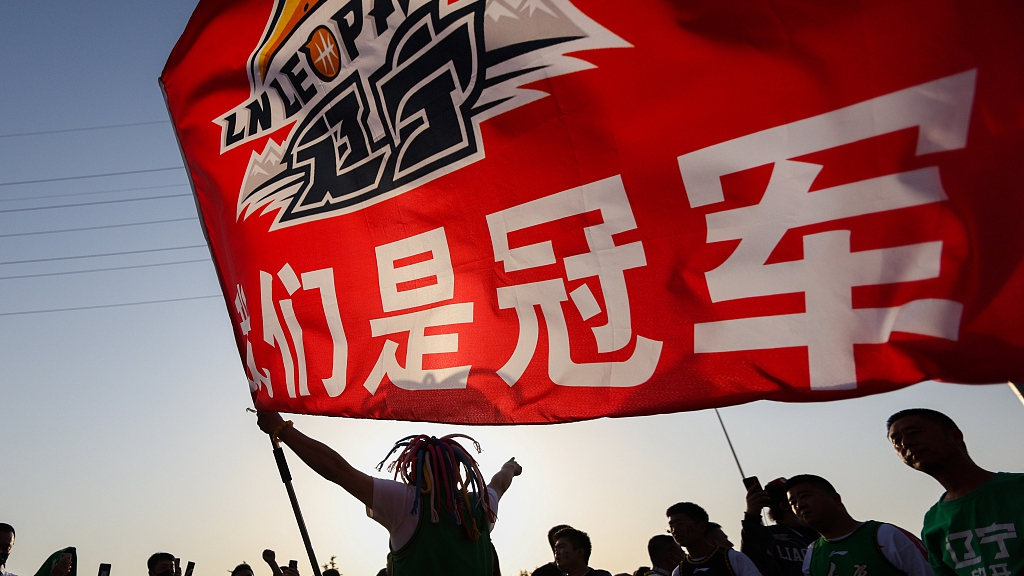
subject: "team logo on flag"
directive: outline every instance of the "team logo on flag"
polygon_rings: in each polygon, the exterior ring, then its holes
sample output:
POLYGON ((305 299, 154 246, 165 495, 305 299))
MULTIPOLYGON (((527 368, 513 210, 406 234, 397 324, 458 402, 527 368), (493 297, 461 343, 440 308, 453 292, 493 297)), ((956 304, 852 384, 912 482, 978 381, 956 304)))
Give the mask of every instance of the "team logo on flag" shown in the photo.
POLYGON ((279 143, 269 138, 261 151, 254 147, 239 193, 236 218, 245 219, 255 213, 276 213, 272 229, 351 212, 399 194, 484 158, 484 149, 479 122, 546 96, 543 92, 521 88, 531 82, 593 67, 589 63, 565 55, 571 51, 630 46, 575 8, 568 0, 473 0, 413 2, 400 0, 304 0, 277 0, 262 40, 250 56, 248 68, 251 90, 249 99, 215 120, 221 127, 221 154, 290 125, 286 138, 279 143))

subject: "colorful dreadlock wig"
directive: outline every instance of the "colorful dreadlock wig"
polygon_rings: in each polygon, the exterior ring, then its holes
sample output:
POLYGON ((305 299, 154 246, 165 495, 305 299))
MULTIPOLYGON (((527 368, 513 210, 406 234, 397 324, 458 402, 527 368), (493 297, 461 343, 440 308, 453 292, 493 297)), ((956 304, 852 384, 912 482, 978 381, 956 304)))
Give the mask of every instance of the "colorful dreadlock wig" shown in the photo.
POLYGON ((462 527, 468 539, 477 540, 481 535, 481 527, 477 525, 475 510, 483 510, 485 519, 493 523, 496 517, 485 496, 487 488, 476 461, 454 438, 461 437, 472 442, 477 452, 482 452, 479 443, 470 437, 460 434, 453 434, 439 438, 423 435, 409 436, 397 442, 385 458, 377 466, 378 471, 382 470, 384 464, 395 452, 404 447, 397 459, 388 466, 388 471, 393 472, 396 480, 401 476, 402 481, 417 488, 411 513, 415 514, 420 508, 421 498, 429 501, 430 519, 433 523, 439 523, 438 503, 455 524, 462 527), (471 500, 470 494, 476 494, 471 500))

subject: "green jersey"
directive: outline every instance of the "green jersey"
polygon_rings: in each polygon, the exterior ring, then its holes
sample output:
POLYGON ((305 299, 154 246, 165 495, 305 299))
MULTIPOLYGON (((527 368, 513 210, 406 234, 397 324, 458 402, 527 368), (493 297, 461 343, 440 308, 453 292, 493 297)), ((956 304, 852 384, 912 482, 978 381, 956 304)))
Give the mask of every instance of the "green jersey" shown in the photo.
POLYGON ((1024 574, 1024 493, 1024 474, 998 473, 983 485, 964 497, 955 500, 938 502, 925 514, 922 538, 929 553, 932 566, 938 575, 987 576, 1014 576, 1024 574))
POLYGON ((882 523, 875 521, 865 521, 854 532, 843 538, 829 541, 822 537, 814 543, 810 550, 809 568, 811 576, 901 576, 906 574, 894 566, 881 551, 878 541, 878 530, 882 523))
POLYGON ((392 554, 393 576, 492 576, 493 556, 488 530, 488 520, 482 509, 474 507, 474 512, 477 517, 477 526, 482 527, 481 534, 477 540, 468 539, 460 526, 456 525, 444 511, 439 512, 439 522, 431 522, 429 509, 421 504, 417 529, 410 541, 392 554))

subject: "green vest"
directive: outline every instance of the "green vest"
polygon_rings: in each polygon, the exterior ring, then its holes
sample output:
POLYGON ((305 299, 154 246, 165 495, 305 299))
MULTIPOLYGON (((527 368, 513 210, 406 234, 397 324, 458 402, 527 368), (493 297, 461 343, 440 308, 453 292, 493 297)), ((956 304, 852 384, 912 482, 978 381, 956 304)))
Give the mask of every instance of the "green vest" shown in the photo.
POLYGON ((982 574, 989 576, 1024 575, 1024 474, 999 473, 967 496, 951 501, 939 501, 925 514, 922 536, 936 574, 940 576, 982 574))
POLYGON ((866 521, 848 537, 835 541, 829 541, 819 537, 811 550, 810 571, 811 576, 890 576, 905 575, 899 570, 882 554, 878 544, 877 534, 881 523, 876 521, 866 521))
POLYGON ((492 551, 489 535, 488 519, 481 509, 474 508, 481 535, 476 541, 467 539, 463 527, 454 524, 444 510, 439 511, 439 523, 430 522, 430 509, 421 499, 418 526, 411 539, 399 550, 392 552, 392 576, 492 576, 492 551))

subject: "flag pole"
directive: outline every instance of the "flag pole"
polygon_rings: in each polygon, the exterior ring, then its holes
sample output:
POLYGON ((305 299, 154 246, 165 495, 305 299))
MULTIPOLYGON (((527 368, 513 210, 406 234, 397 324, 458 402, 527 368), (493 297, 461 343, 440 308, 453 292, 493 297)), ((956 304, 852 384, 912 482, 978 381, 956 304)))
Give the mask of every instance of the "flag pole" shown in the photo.
POLYGON ((297 499, 292 483, 292 478, 285 457, 283 450, 280 445, 280 441, 271 436, 273 451, 282 480, 285 485, 289 498, 307 554, 312 567, 314 576, 322 576, 297 499))
POLYGON ((1011 382, 1013 381, 1007 383, 1013 391, 1023 404, 1024 402, 1024 382, 1011 382))
POLYGON ((726 439, 735 462, 742 478, 746 478, 737 456, 730 438, 723 421, 717 408, 714 409, 714 410, 726 439))

